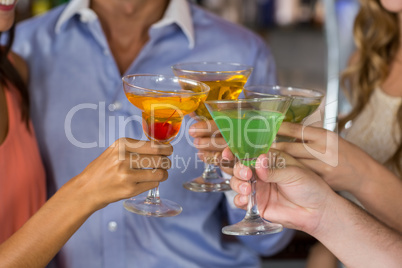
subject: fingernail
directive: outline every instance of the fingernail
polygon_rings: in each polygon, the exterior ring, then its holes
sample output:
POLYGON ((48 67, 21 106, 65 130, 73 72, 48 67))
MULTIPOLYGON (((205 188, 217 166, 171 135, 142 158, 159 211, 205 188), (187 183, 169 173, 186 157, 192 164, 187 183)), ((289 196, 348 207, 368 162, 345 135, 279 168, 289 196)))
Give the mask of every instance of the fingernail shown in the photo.
POLYGON ((247 179, 247 171, 249 171, 245 168, 242 168, 240 171, 240 175, 243 179, 247 179))
POLYGON ((248 197, 246 196, 241 196, 240 198, 240 202, 244 204, 248 202, 248 197))
POLYGON ((240 186, 240 191, 242 194, 246 194, 247 189, 248 185, 247 183, 242 183, 240 186))
POLYGON ((199 138, 195 138, 193 143, 197 145, 199 144, 200 139, 199 138))

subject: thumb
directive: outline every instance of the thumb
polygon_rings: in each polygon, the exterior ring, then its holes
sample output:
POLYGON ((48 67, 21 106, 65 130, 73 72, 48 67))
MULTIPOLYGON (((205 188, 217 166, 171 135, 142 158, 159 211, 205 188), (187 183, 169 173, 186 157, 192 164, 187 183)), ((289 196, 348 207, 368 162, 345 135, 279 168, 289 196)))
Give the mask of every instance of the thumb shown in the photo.
POLYGON ((227 147, 223 150, 222 154, 222 158, 228 160, 226 161, 231 161, 235 160, 235 156, 233 154, 230 150, 229 147, 227 147))
POLYGON ((256 173, 260 180, 267 182, 274 183, 286 183, 291 181, 298 177, 296 174, 300 167, 303 167, 302 164, 287 154, 277 150, 271 149, 267 154, 263 154, 258 157, 255 168, 256 169, 256 173))

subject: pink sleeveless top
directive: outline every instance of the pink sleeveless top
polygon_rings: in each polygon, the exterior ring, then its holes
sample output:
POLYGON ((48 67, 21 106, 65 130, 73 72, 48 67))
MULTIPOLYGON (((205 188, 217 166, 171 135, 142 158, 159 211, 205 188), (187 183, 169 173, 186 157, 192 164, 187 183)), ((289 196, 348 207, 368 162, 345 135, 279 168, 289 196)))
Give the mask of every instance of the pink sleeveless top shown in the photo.
POLYGON ((13 85, 9 84, 4 91, 8 109, 9 126, 7 135, 0 147, 0 244, 8 238, 22 226, 44 203, 46 199, 45 171, 41 160, 31 122, 30 124, 31 132, 28 131, 25 122, 21 120, 21 115, 19 103, 20 95, 13 85))

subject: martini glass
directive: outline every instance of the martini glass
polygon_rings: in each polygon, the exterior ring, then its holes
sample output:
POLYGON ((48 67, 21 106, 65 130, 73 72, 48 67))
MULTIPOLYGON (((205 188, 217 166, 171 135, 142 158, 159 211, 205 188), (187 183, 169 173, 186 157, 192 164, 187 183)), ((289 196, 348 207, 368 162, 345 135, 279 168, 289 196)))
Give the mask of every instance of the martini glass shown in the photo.
POLYGON ((255 193, 256 191, 256 180, 257 176, 255 170, 256 160, 259 155, 267 153, 276 136, 278 130, 292 101, 291 98, 283 96, 272 96, 267 98, 212 101, 204 102, 221 132, 231 151, 241 163, 251 168, 253 175, 250 181, 252 191, 249 198, 246 216, 243 220, 233 225, 225 226, 222 230, 223 234, 234 235, 257 235, 277 233, 283 230, 283 225, 269 222, 261 218, 258 210, 255 193))
MULTIPOLYGON (((163 144, 167 144, 175 138, 179 131, 184 116, 196 110, 200 103, 206 99, 209 91, 209 87, 203 83, 189 79, 181 78, 172 76, 154 75, 128 75, 123 77, 123 86, 126 96, 131 103, 142 111, 142 119, 143 129, 147 137, 152 141, 156 141, 163 144)), ((159 197, 159 188, 157 187, 149 191, 146 198, 136 197, 124 201, 124 207, 128 210, 135 213, 148 216, 165 217, 178 215, 182 211, 182 207, 174 202, 159 197)))
MULTIPOLYGON (((210 87, 210 92, 206 100, 220 100, 225 99, 230 100, 237 99, 253 69, 251 66, 235 63, 213 62, 196 62, 192 63, 180 63, 172 66, 173 71, 176 76, 188 78, 203 82, 210 87)), ((196 192, 221 192, 231 190, 230 185, 228 180, 219 175, 218 166, 214 164, 213 160, 205 162, 205 167, 202 175, 194 179, 183 184, 184 188, 196 192)), ((204 104, 202 102, 195 112, 197 120, 213 120, 204 104)))
MULTIPOLYGON (((273 95, 288 96, 292 97, 293 99, 292 103, 283 121, 286 122, 297 123, 301 123, 310 115, 317 110, 324 96, 321 92, 315 90, 290 87, 285 87, 276 85, 272 86, 266 86, 249 86, 244 88, 244 95, 248 98, 263 98, 268 97, 273 95)), ((291 142, 296 140, 290 137, 281 136, 277 135, 276 142, 291 142)))

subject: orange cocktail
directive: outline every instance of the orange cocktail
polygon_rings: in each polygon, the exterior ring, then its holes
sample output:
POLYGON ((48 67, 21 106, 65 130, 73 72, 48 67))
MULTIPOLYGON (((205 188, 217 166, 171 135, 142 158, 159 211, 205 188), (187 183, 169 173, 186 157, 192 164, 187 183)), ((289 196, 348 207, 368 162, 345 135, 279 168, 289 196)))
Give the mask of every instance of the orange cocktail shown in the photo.
MULTIPOLYGON (((210 88, 205 84, 194 80, 172 76, 137 74, 139 75, 128 75, 123 78, 123 86, 126 96, 131 103, 142 111, 142 123, 144 132, 149 139, 163 143, 168 143, 176 137, 179 131, 184 116, 195 111, 198 107, 200 103, 206 100, 210 88)), ((166 217, 178 215, 182 211, 182 207, 178 204, 172 201, 159 198, 159 188, 157 188, 150 190, 146 198, 134 197, 124 201, 124 207, 128 210, 135 213, 148 216, 162 217, 166 217)))
POLYGON ((143 129, 148 138, 157 140, 164 143, 170 142, 178 133, 180 129, 182 120, 184 116, 194 111, 199 105, 206 98, 206 94, 204 94, 193 96, 183 96, 178 95, 172 96, 148 96, 138 95, 134 93, 126 93, 128 100, 134 105, 144 112, 142 113, 143 123, 143 129))

